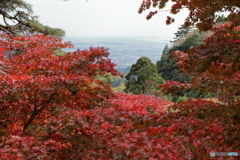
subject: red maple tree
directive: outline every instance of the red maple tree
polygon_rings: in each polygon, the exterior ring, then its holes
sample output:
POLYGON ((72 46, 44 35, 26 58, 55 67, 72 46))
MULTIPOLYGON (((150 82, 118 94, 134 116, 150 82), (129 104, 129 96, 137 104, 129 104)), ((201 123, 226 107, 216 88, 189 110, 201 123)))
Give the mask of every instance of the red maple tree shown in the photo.
MULTIPOLYGON (((90 48, 89 50, 77 51, 61 56, 56 55, 57 51, 67 47, 72 47, 71 43, 62 43, 60 39, 42 35, 15 37, 13 38, 7 35, 1 35, 0 41, 1 51, 1 70, 0 83, 1 97, 0 101, 1 113, 1 142, 2 148, 1 152, 6 153, 1 158, 7 157, 11 160, 24 155, 28 158, 34 158, 34 156, 43 156, 47 154, 47 145, 58 143, 57 141, 52 141, 51 136, 55 134, 48 126, 48 122, 49 118, 55 117, 54 121, 49 123, 56 123, 56 117, 65 110, 69 110, 74 109, 79 110, 90 109, 108 104, 107 99, 113 97, 113 93, 110 89, 109 84, 96 79, 96 76, 108 73, 115 75, 120 75, 114 68, 115 65, 108 58, 109 52, 104 47, 90 48), (23 152, 27 155, 32 145, 36 147, 36 154, 30 154, 27 156, 20 152, 21 145, 26 145, 23 152), (14 146, 8 145, 8 149, 4 149, 4 143, 13 143, 14 146), (38 155, 37 151, 43 153, 38 155), (16 157, 10 157, 15 154, 16 157)), ((56 146, 61 147, 66 144, 56 146)))
MULTIPOLYGON (((239 6, 238 0, 230 1, 220 0, 216 2, 199 0, 199 1, 175 0, 171 12, 175 14, 184 7, 190 8, 191 13, 185 26, 199 21, 198 26, 202 31, 213 25, 211 17, 212 12, 220 11, 218 5, 224 5, 226 9, 232 11, 227 18, 233 22, 212 29, 215 33, 201 45, 192 49, 186 53, 175 52, 174 56, 178 59, 180 68, 187 73, 195 76, 189 84, 170 81, 163 85, 165 92, 181 89, 190 89, 199 88, 207 92, 211 91, 216 92, 221 96, 226 95, 225 99, 230 101, 218 103, 201 99, 197 99, 175 104, 153 96, 113 93, 108 83, 98 80, 95 76, 107 74, 120 75, 114 68, 114 64, 107 58, 109 53, 104 47, 91 48, 87 50, 66 53, 64 56, 57 56, 57 52, 63 48, 71 47, 71 43, 62 43, 60 39, 41 35, 16 37, 12 38, 7 35, 1 35, 0 40, 0 109, 0 159, 8 160, 17 159, 110 159, 173 159, 205 159, 210 158, 210 151, 225 152, 239 151, 240 142, 239 121, 240 123, 239 78, 239 29, 234 6, 239 6), (200 18, 210 15, 205 21, 200 18), (206 22, 210 24, 205 26, 206 22)), ((162 8, 168 0, 147 0, 141 8, 146 9, 150 7, 149 3, 162 8)), ((168 22, 173 22, 170 16, 168 22)))
MULTIPOLYGON (((72 47, 71 43, 64 43, 59 39, 42 35, 15 37, 14 38, 7 35, 1 35, 0 44, 1 48, 0 97, 1 117, 0 121, 1 125, 0 131, 1 137, 0 142, 0 159, 77 159, 82 156, 85 159, 91 159, 115 157, 119 154, 115 147, 115 139, 130 132, 135 132, 137 128, 145 124, 143 119, 156 113, 165 113, 164 107, 173 103, 151 96, 140 95, 136 96, 130 94, 114 93, 111 89, 108 83, 98 80, 97 76, 109 73, 113 75, 120 75, 114 68, 115 65, 108 58, 109 52, 104 47, 91 48, 87 50, 66 53, 64 56, 58 56, 57 52, 63 48, 72 47)), ((122 156, 128 151, 122 150, 122 156)))
MULTIPOLYGON (((151 6, 152 8, 158 8, 158 10, 152 11, 150 11, 146 18, 149 20, 150 19, 161 10, 167 8, 163 12, 169 11, 171 15, 178 14, 181 10, 186 9, 188 9, 189 13, 189 14, 185 20, 184 26, 187 28, 192 25, 196 25, 196 27, 202 31, 206 31, 212 28, 212 27, 216 21, 218 14, 216 13, 221 13, 225 12, 229 13, 225 19, 232 22, 234 26, 238 26, 240 22, 239 17, 240 11, 239 13, 240 2, 237 0, 216 0, 212 1, 200 0, 149 0, 144 0, 139 8, 138 14, 139 13, 141 13, 146 10, 152 10, 151 6), (172 2, 170 9, 165 7, 167 6, 168 2, 172 2)), ((174 22, 175 19, 173 17, 167 16, 166 24, 170 24, 174 22)))
MULTIPOLYGON (((201 121, 202 120, 206 122, 210 125, 219 125, 218 130, 222 133, 215 137, 219 141, 205 140, 211 143, 209 143, 204 146, 196 146, 196 143, 209 136, 205 135, 197 136, 195 142, 193 143, 194 149, 187 155, 192 155, 194 156, 188 159, 194 159, 198 157, 203 158, 209 158, 206 153, 209 154, 210 150, 221 151, 240 151, 239 147, 240 141, 239 137, 240 133, 238 128, 240 123, 239 111, 240 93, 240 62, 240 50, 239 46, 240 38, 239 39, 240 32, 239 27, 240 23, 239 18, 240 11, 239 13, 240 2, 237 0, 228 1, 224 0, 213 1, 199 0, 172 0, 173 3, 170 10, 169 10, 171 14, 177 14, 182 10, 186 8, 189 10, 189 14, 185 21, 184 25, 187 29, 190 25, 195 25, 201 31, 213 30, 213 35, 206 39, 202 45, 192 48, 185 53, 178 51, 171 54, 178 60, 178 64, 180 68, 185 74, 194 76, 189 83, 182 83, 174 81, 170 81, 162 85, 162 91, 166 93, 173 93, 179 90, 200 90, 207 93, 215 93, 221 102, 215 103, 201 99, 191 100, 178 104, 174 104, 170 109, 178 113, 178 115, 183 115, 189 118, 196 118, 201 121), (228 12, 226 19, 228 23, 219 25, 215 23, 218 12, 228 12), (209 147, 214 144, 215 148, 209 147)), ((140 13, 153 7, 164 9, 169 0, 145 0, 140 7, 139 12, 140 13)), ((202 130, 201 129, 194 132, 197 132, 211 134, 215 134, 213 130, 206 129, 202 130)), ((174 22, 174 18, 168 16, 166 23, 169 24, 174 22)), ((153 12, 151 11, 147 17, 147 19, 151 19, 153 15, 157 14, 157 11, 153 12)), ((194 126, 192 126, 185 133, 191 131, 194 126)), ((201 126, 204 128, 210 126, 201 126)), ((182 158, 179 154, 178 158, 182 158)), ((192 144, 189 144, 190 148, 192 144)))

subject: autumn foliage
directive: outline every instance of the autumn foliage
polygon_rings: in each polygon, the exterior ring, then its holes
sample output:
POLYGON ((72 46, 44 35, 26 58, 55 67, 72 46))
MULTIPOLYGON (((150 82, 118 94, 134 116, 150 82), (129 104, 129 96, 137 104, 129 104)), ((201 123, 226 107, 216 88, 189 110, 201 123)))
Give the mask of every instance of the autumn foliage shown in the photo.
POLYGON ((71 43, 63 43, 60 39, 42 35, 15 37, 13 38, 7 35, 1 35, 0 43, 1 45, 1 70, 0 91, 1 116, 0 123, 1 144, 0 155, 1 159, 63 159, 67 157, 71 159, 75 159, 81 157, 88 159, 100 157, 107 157, 111 155, 109 150, 104 149, 111 145, 110 140, 118 135, 136 129, 132 125, 144 116, 150 114, 150 112, 165 112, 164 106, 172 103, 152 96, 146 97, 140 94, 137 98, 133 95, 117 94, 112 92, 108 83, 99 80, 95 77, 109 73, 116 75, 120 75, 114 68, 115 65, 108 58, 109 52, 104 47, 92 48, 86 50, 67 53, 63 56, 57 56, 57 51, 67 47, 72 47, 71 43))
POLYGON ((142 13, 144 11, 148 10, 152 10, 153 8, 157 8, 157 10, 151 11, 149 11, 149 13, 146 18, 148 19, 148 20, 152 18, 152 16, 158 13, 164 9, 166 9, 162 11, 167 12, 165 11, 169 12, 172 16, 167 16, 166 24, 170 24, 174 22, 175 20, 173 16, 178 13, 182 11, 180 10, 188 9, 189 13, 189 14, 185 20, 184 25, 187 28, 191 26, 196 25, 196 27, 202 31, 205 31, 210 30, 216 21, 217 17, 217 13, 225 12, 229 13, 226 18, 227 20, 232 22, 234 26, 238 26, 240 24, 239 17, 239 13, 240 15, 239 9, 240 5, 239 0, 216 0, 212 1, 204 0, 153 0, 143 0, 142 4, 140 5, 138 13, 142 13), (172 3, 169 9, 165 7, 170 3, 167 2, 172 2, 172 3))
MULTIPOLYGON (((114 75, 119 75, 114 68, 115 64, 111 63, 110 59, 107 58, 109 54, 105 48, 91 48, 87 50, 68 53, 64 56, 56 56, 57 51, 67 47, 73 47, 68 43, 62 43, 60 39, 42 35, 15 37, 13 38, 7 35, 1 35, 0 43, 1 45, 1 74, 0 80, 1 100, 0 98, 1 112, 1 145, 13 142, 14 147, 7 145, 10 150, 1 150, 6 154, 10 154, 16 152, 16 156, 26 156, 25 152, 31 149, 31 145, 34 145, 45 154, 35 154, 37 156, 47 154, 46 144, 50 147, 58 142, 51 139, 55 132, 51 128, 52 123, 56 123, 56 117, 63 113, 65 109, 74 109, 79 110, 90 109, 101 106, 105 106, 108 102, 106 100, 114 95, 110 88, 109 84, 98 80, 94 77, 101 74, 110 73, 114 75), (55 117, 52 121, 48 121, 50 117, 55 117), (22 153, 17 149, 24 149, 22 153), (14 141, 19 142, 19 147, 14 141), (44 139, 43 143, 38 139, 44 139), (20 146, 26 144, 26 148, 20 146), (43 145, 46 147, 41 147, 43 145)), ((28 158, 33 158, 31 153, 28 158)), ((56 145, 60 147, 65 145, 56 145)), ((5 157, 12 158, 9 155, 5 157)))
MULTIPOLYGON (((111 74, 115 76, 121 75, 114 68, 115 66, 108 57, 110 53, 105 47, 90 48, 86 50, 79 50, 59 56, 58 54, 64 48, 74 47, 68 42, 63 42, 59 39, 48 36, 41 35, 14 37, 0 34, 0 159, 6 160, 45 159, 61 160, 68 159, 73 160, 77 159, 90 160, 109 160, 146 159, 153 160, 166 159, 175 160, 210 159, 210 151, 223 152, 240 152, 240 94, 239 83, 240 79, 239 72, 240 66, 239 62, 240 48, 239 29, 236 9, 232 6, 239 7, 239 2, 235 0, 230 2, 225 0, 213 1, 173 0, 171 13, 175 14, 185 7, 190 8, 190 14, 185 22, 185 26, 197 23, 197 27, 202 30, 206 30, 213 26, 214 12, 221 11, 231 11, 228 17, 231 23, 216 26, 212 29, 213 35, 205 40, 204 44, 192 48, 186 53, 178 51, 173 53, 182 71, 193 76, 192 80, 188 84, 172 81, 167 82, 161 86, 164 93, 172 93, 178 90, 193 90, 200 89, 205 93, 214 92, 220 100, 216 102, 203 99, 190 99, 185 102, 174 104, 158 97, 147 95, 137 95, 113 92, 109 84, 96 78, 100 75, 111 74)), ((149 9, 151 5, 155 7, 163 8, 168 0, 148 0, 143 2, 139 12, 149 9)), ((169 17, 167 23, 173 22, 173 18, 169 17)), ((158 12, 151 12, 149 19, 158 12)), ((231 160, 236 157, 227 157, 231 160)))
POLYGON ((186 159, 209 158, 209 151, 238 151, 240 146, 239 133, 239 109, 239 102, 230 105, 218 104, 208 101, 199 99, 177 104, 153 96, 118 93, 112 92, 108 83, 98 80, 95 76, 107 74, 120 75, 114 68, 114 64, 108 58, 109 52, 102 47, 68 53, 63 56, 57 56, 57 51, 67 47, 72 47, 71 43, 64 43, 55 38, 41 35, 16 37, 12 38, 6 35, 1 35, 1 79, 0 83, 1 97, 0 102, 1 106, 0 151, 0 158, 6 160, 19 159, 80 159, 125 159, 186 159))
POLYGON ((240 32, 240 28, 235 26, 231 32, 229 31, 232 26, 231 23, 227 23, 211 29, 215 32, 212 36, 205 40, 204 44, 194 47, 187 52, 187 54, 177 51, 173 53, 174 57, 178 60, 178 64, 185 73, 190 75, 194 75, 194 78, 192 80, 192 84, 195 88, 199 88, 206 92, 218 93, 220 98, 226 101, 231 100, 240 96, 240 86, 239 88, 240 80, 240 65, 239 61, 240 55, 239 53, 240 49, 240 37, 239 39, 240 32))

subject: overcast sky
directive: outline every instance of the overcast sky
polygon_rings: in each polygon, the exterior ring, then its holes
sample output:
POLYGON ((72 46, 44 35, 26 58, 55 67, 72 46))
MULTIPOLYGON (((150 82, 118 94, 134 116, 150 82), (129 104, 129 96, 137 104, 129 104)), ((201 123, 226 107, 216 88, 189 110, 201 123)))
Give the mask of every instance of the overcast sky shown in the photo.
POLYGON ((66 33, 66 37, 107 37, 111 36, 126 37, 134 36, 143 37, 152 37, 150 36, 158 37, 162 40, 172 40, 177 29, 184 21, 184 17, 186 17, 186 12, 180 15, 176 16, 176 22, 173 24, 168 26, 165 24, 166 16, 170 14, 164 11, 160 12, 156 15, 150 20, 146 20, 147 11, 142 14, 138 14, 138 9, 142 1, 143 0, 71 0, 67 1, 59 0, 26 0, 28 3, 32 4, 34 13, 39 16, 40 22, 44 24, 49 26, 63 29, 66 33))

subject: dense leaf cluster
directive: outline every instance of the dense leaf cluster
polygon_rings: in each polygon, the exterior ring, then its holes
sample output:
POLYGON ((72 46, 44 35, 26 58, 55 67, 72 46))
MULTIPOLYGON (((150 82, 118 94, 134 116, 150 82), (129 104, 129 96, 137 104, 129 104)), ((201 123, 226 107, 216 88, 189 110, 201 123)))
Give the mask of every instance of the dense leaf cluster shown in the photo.
POLYGON ((180 44, 177 44, 170 48, 165 48, 163 51, 162 55, 161 60, 157 61, 156 66, 157 64, 158 73, 166 80, 174 80, 182 82, 187 82, 190 80, 190 76, 185 76, 184 77, 183 72, 180 71, 178 66, 176 64, 177 62, 178 61, 173 58, 171 53, 179 50, 184 52, 188 51, 191 47, 199 45, 202 43, 205 36, 197 31, 193 31, 189 36, 184 35, 184 38, 180 44))
MULTIPOLYGON (((214 33, 200 45, 191 48, 187 51, 175 51, 173 55, 180 69, 186 73, 195 76, 187 83, 169 81, 162 85, 164 93, 187 89, 200 89, 206 92, 213 92, 224 98, 217 102, 200 99, 195 99, 175 104, 156 97, 142 94, 137 95, 122 93, 116 93, 111 90, 109 83, 99 80, 99 76, 110 75, 119 76, 118 72, 114 69, 115 65, 108 58, 109 54, 108 50, 102 47, 92 48, 70 52, 58 57, 61 48, 72 47, 71 43, 62 43, 60 39, 41 35, 14 37, 7 35, 0 35, 0 159, 6 160, 19 159, 41 159, 46 160, 51 159, 55 160, 96 159, 116 160, 139 159, 147 159, 151 160, 164 159, 178 160, 209 159, 211 151, 220 152, 240 152, 240 146, 240 104, 239 93, 240 71, 239 56, 240 30, 235 18, 238 13, 234 7, 239 6, 239 0, 227 1, 201 1, 173 0, 172 13, 177 13, 184 5, 190 9, 190 20, 200 20, 199 27, 206 22, 212 22, 212 11, 229 10, 233 12, 228 17, 233 22, 218 26, 212 29, 214 33), (210 18, 201 21, 201 16, 210 15, 210 18)), ((152 1, 154 6, 162 8, 168 0, 147 0, 141 9, 149 8, 152 1)), ((143 65, 134 65, 134 75, 144 71, 143 65)), ((146 67, 153 65, 144 57, 143 61, 146 67)), ((226 157, 233 160, 238 157, 226 157)), ((148 70, 155 73, 155 69, 148 70)))
POLYGON ((239 50, 240 52, 239 43, 240 43, 239 36, 240 30, 239 26, 231 29, 233 27, 231 23, 227 23, 214 28, 213 27, 214 34, 204 41, 204 44, 193 48, 189 50, 186 54, 180 51, 177 51, 173 53, 178 60, 178 64, 185 73, 193 75, 195 77, 190 81, 195 87, 202 90, 206 92, 210 92, 217 93, 218 95, 226 100, 230 101, 234 99, 238 99, 240 95, 240 90, 239 86, 240 80, 239 72, 240 68, 240 64, 239 61, 240 57, 239 50))
POLYGON ((101 47, 68 53, 63 56, 57 56, 56 53, 59 49, 67 47, 72 47, 70 43, 62 43, 60 39, 41 35, 17 37, 13 38, 7 35, 1 35, 1 59, 0 104, 1 110, 0 127, 0 159, 77 159, 81 157, 84 159, 94 159, 103 158, 112 159, 119 156, 124 157, 128 151, 118 151, 118 143, 115 139, 122 135, 134 132, 136 126, 144 116, 157 113, 165 112, 164 106, 173 103, 151 96, 145 96, 141 95, 137 96, 120 93, 115 94, 111 91, 109 83, 102 81, 98 79, 99 75, 111 74, 116 76, 120 74, 114 68, 115 65, 107 58, 109 54, 106 48, 101 47))
POLYGON ((152 94, 156 93, 159 85, 164 83, 165 81, 157 72, 157 68, 155 64, 153 64, 149 58, 145 57, 141 57, 136 63, 137 64, 133 64, 131 68, 129 73, 126 75, 126 79, 127 81, 125 85, 126 87, 124 91, 128 93, 130 92, 136 94, 152 94))
MULTIPOLYGON (((172 56, 172 52, 177 51, 181 51, 185 52, 189 50, 191 48, 198 45, 202 44, 204 39, 210 34, 208 33, 200 32, 197 30, 195 30, 189 33, 187 31, 181 31, 182 30, 180 27, 180 32, 185 32, 189 34, 183 35, 176 40, 174 45, 170 48, 167 46, 164 48, 161 59, 156 63, 158 71, 158 72, 164 79, 169 81, 173 80, 174 81, 185 82, 189 82, 193 76, 193 75, 182 72, 177 64, 177 60, 172 56)), ((197 91, 193 92, 191 91, 185 91, 181 90, 172 95, 174 103, 175 102, 181 97, 190 98, 199 98, 208 97, 211 95, 204 94, 201 92, 197 91)))
MULTIPOLYGON (((17 37, 13 38, 2 34, 1 39, 1 73, 0 103, 1 107, 0 132, 0 158, 4 160, 19 159, 80 159, 123 159, 195 159, 210 158, 209 151, 238 151, 240 146, 239 133, 239 102, 229 104, 219 104, 209 101, 198 99, 176 104, 154 96, 126 94, 112 92, 109 83, 98 80, 98 76, 107 74, 118 75, 111 61, 107 58, 109 54, 105 48, 96 48, 68 53, 64 56, 56 56, 56 50, 66 47, 71 47, 70 43, 63 43, 58 39, 42 35, 17 37), (17 49, 21 49, 22 53, 18 54, 17 49)), ((191 88, 191 85, 173 83, 175 87, 191 88)))

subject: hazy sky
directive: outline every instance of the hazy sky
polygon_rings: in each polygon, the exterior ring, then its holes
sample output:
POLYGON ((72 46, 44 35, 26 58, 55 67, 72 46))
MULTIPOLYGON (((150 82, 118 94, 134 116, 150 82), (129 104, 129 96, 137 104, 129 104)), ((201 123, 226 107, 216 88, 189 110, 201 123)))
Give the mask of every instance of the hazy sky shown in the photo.
POLYGON ((150 20, 146 20, 146 16, 148 11, 142 14, 138 14, 138 9, 142 1, 143 0, 86 0, 71 0, 67 1, 59 0, 25 0, 29 3, 33 5, 33 10, 35 14, 39 16, 40 23, 54 27, 60 28, 66 31, 66 37, 101 37, 116 36, 125 37, 134 36, 145 37, 153 36, 158 37, 163 40, 172 40, 177 29, 183 22, 186 16, 186 12, 180 15, 176 16, 176 22, 168 27, 165 23, 166 16, 170 14, 164 11, 160 12, 156 15, 150 20))

